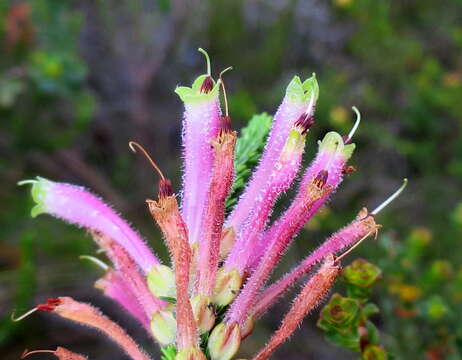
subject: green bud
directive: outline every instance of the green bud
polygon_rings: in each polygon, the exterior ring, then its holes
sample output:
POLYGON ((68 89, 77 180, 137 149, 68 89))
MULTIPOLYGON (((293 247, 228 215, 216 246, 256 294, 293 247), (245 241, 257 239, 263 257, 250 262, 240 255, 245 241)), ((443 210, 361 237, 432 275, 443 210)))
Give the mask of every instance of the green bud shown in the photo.
POLYGON ((175 360, 207 360, 207 358, 202 351, 196 348, 187 348, 189 349, 184 349, 182 350, 176 355, 175 360))
POLYGON ((147 276, 148 287, 153 295, 160 298, 162 297, 167 298, 176 298, 176 293, 175 276, 172 269, 165 265, 159 264, 154 266, 153 266, 147 276))
POLYGON ((230 325, 223 323, 219 323, 213 330, 210 335, 208 343, 208 349, 212 360, 230 360, 235 354, 238 350, 240 345, 241 337, 240 330, 238 324, 236 323, 230 325))
POLYGON ((355 299, 342 297, 340 294, 334 294, 327 305, 322 310, 317 325, 320 328, 326 331, 333 331, 341 333, 348 333, 356 330, 357 325, 360 313, 360 303, 355 299))
POLYGON ((36 180, 26 180, 18 182, 18 185, 23 185, 32 184, 31 193, 32 197, 36 204, 31 210, 31 216, 34 217, 46 212, 44 203, 44 199, 52 183, 52 182, 46 179, 41 177, 37 177, 36 180))
POLYGON ((238 271, 234 269, 230 271, 225 271, 224 269, 220 269, 217 275, 212 301, 216 304, 220 306, 225 306, 232 302, 237 295, 240 289, 242 284, 242 280, 240 275, 238 271))
POLYGON ((212 304, 210 298, 198 295, 191 299, 191 304, 193 313, 198 327, 201 334, 205 333, 211 330, 211 329, 215 323, 215 318, 214 309, 212 304))
POLYGON ((250 315, 245 322, 241 329, 241 338, 244 339, 252 333, 254 328, 255 322, 254 316, 252 315, 250 315))
POLYGON ((176 338, 176 327, 177 329, 176 320, 172 311, 160 310, 154 314, 151 320, 151 330, 153 335, 160 344, 164 346, 174 343, 176 338))

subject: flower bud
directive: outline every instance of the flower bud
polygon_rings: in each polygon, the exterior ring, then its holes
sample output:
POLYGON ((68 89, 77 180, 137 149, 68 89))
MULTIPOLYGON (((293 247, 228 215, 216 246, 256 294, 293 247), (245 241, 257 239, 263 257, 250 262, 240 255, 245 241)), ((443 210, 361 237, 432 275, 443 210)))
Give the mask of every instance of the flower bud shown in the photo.
POLYGON ((236 233, 233 227, 225 227, 222 233, 222 237, 220 243, 220 256, 223 260, 228 255, 232 248, 235 242, 236 238, 236 233))
POLYGON ((207 357, 204 355, 202 351, 196 348, 189 348, 181 350, 175 357, 175 360, 207 360, 207 357))
POLYGON ((239 326, 235 323, 230 325, 225 323, 221 323, 213 329, 208 342, 208 349, 212 360, 228 360, 232 358, 238 350, 240 345, 241 337, 239 326))
POLYGON ((215 322, 215 316, 214 312, 213 307, 209 298, 201 295, 198 295, 191 299, 191 303, 193 314, 200 332, 202 334, 209 331, 213 326, 215 322))
POLYGON ((241 327, 241 339, 244 339, 252 333, 254 328, 255 323, 255 319, 253 315, 250 315, 241 327))
POLYGON ((220 269, 217 275, 212 301, 216 304, 221 306, 225 306, 232 302, 237 295, 240 289, 242 284, 242 280, 239 272, 235 269, 228 271, 220 269))
POLYGON ((151 330, 153 335, 160 344, 164 346, 174 343, 176 336, 176 320, 174 316, 172 311, 160 310, 154 314, 151 320, 151 330))
POLYGON ((176 292, 175 277, 173 272, 171 268, 165 265, 158 264, 152 267, 151 271, 148 273, 147 280, 149 289, 153 295, 159 298, 163 297, 174 298, 176 297, 176 292))

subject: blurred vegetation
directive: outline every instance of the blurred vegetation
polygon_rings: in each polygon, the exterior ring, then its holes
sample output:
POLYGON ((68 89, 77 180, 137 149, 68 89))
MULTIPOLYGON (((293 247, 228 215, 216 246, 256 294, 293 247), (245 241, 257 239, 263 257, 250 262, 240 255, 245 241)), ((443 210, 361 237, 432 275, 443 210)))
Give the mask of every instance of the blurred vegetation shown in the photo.
MULTIPOLYGON (((81 353, 90 347, 92 360, 114 357, 110 345, 96 342, 91 334, 55 323, 47 327, 39 317, 15 325, 8 320, 11 308, 20 312, 46 297, 71 293, 105 307, 97 291, 90 288, 98 273, 78 260, 78 255, 93 252, 93 244, 81 231, 44 217, 33 220, 29 218, 30 200, 26 190, 17 187, 15 182, 36 175, 86 185, 113 204, 147 236, 161 256, 164 250, 144 208, 144 198, 152 196, 154 176, 143 160, 134 157, 126 150, 129 139, 139 141, 150 150, 179 189, 181 183, 179 142, 181 131, 181 107, 172 90, 179 83, 187 84, 206 67, 196 47, 208 48, 215 73, 232 64, 235 70, 225 76, 234 128, 240 128, 257 112, 273 113, 291 76, 317 74, 321 91, 315 126, 308 147, 308 161, 315 148, 315 140, 331 129, 346 134, 353 122, 352 104, 363 113, 363 122, 354 139, 358 146, 351 163, 359 170, 347 178, 329 208, 307 226, 282 268, 287 268, 330 233, 350 221, 361 205, 375 206, 406 176, 411 182, 405 194, 376 220, 385 226, 377 242, 369 241, 360 248, 361 256, 381 267, 383 276, 372 298, 381 308, 378 325, 382 345, 399 359, 460 359, 461 337, 462 265, 459 242, 462 230, 462 101, 462 29, 460 0, 409 0, 403 1, 345 0, 198 1, 88 0, 8 0, 0 2, 0 174, 0 312, 0 349, 6 359, 16 359, 26 346, 82 345, 81 353)), ((304 346, 284 346, 284 358, 329 358, 329 350, 308 344, 316 330, 303 326, 304 346)), ((282 315, 276 311, 266 319, 268 326, 282 315)), ((118 318, 118 312, 108 307, 111 316, 118 318)), ((349 358, 348 353, 339 353, 336 358, 349 358)))

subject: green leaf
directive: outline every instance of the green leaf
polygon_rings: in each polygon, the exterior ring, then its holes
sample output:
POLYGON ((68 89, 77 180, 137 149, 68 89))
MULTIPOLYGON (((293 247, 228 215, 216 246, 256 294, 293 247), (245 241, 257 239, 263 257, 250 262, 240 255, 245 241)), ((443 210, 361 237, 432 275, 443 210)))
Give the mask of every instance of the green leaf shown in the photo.
POLYGON ((243 189, 251 173, 251 169, 256 165, 261 156, 265 141, 270 129, 272 121, 272 117, 266 113, 262 113, 253 116, 246 127, 243 128, 237 141, 235 151, 235 178, 230 195, 226 202, 226 207, 227 211, 230 211, 237 201, 239 195, 243 189))
POLYGON ((335 345, 352 350, 352 351, 359 352, 360 348, 360 335, 356 332, 351 332, 346 334, 340 333, 333 331, 328 331, 325 335, 328 340, 335 345))
POLYGON ((372 344, 378 344, 379 342, 379 333, 376 327, 372 322, 368 321, 367 320, 365 324, 367 329, 368 335, 368 341, 372 344))
POLYGON ((174 360, 177 354, 177 350, 175 345, 172 345, 174 344, 163 347, 161 347, 161 354, 162 352, 161 360, 174 360))
POLYGON ((362 307, 362 314, 364 318, 367 318, 371 316, 380 312, 380 310, 376 304, 372 303, 368 303, 362 307))
POLYGON ((381 347, 377 345, 371 344, 365 348, 361 358, 363 360, 387 360, 388 358, 386 351, 381 347))
POLYGON ((159 299, 166 301, 173 304, 176 304, 176 298, 172 297, 162 296, 160 296, 159 299))

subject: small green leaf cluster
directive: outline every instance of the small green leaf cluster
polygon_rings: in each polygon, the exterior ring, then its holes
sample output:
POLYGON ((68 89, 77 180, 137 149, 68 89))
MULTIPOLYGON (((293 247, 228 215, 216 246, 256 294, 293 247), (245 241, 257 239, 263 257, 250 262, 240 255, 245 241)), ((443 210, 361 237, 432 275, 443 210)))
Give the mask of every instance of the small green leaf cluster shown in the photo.
POLYGON ((327 339, 332 343, 338 346, 343 347, 361 354, 361 359, 388 359, 390 355, 380 346, 379 337, 379 333, 376 326, 368 319, 379 312, 379 308, 373 303, 369 301, 371 296, 371 288, 381 276, 381 270, 376 266, 362 259, 358 259, 348 266, 342 272, 341 279, 346 285, 347 296, 345 297, 337 293, 332 296, 330 300, 321 311, 317 326, 323 330, 327 339))

